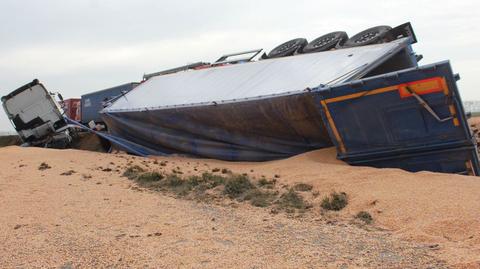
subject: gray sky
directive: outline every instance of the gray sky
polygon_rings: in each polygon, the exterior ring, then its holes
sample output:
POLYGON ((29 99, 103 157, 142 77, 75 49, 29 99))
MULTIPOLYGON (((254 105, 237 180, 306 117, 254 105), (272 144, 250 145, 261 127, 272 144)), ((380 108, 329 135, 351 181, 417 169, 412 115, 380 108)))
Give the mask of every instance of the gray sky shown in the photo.
MULTIPOLYGON (((279 0, 251 1, 204 0, 200 1, 186 1, 138 0, 134 1, 108 0, 0 0, 0 97, 37 77, 51 91, 60 91, 65 98, 78 97, 82 94, 128 82, 141 80, 143 74, 198 61, 214 61, 222 54, 263 47, 268 51, 280 43, 296 37, 304 37, 311 40, 330 31, 345 30, 350 36, 369 27, 379 25, 395 26, 408 21, 412 23, 419 42, 413 46, 416 52, 425 56, 421 64, 450 59, 454 70, 462 76, 459 85, 463 100, 480 100, 480 93, 475 86, 480 79, 480 15, 480 0, 447 1, 431 0, 375 1, 283 1, 279 0)), ((0 131, 13 130, 4 113, 0 110, 0 131)))

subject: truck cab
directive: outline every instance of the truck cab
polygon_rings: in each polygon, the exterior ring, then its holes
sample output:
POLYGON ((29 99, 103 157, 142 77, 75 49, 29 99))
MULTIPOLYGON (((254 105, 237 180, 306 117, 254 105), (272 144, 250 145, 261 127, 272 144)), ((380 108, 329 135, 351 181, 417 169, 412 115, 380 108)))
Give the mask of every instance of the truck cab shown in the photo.
POLYGON ((3 107, 8 117, 24 144, 27 145, 65 148, 71 142, 71 138, 69 134, 67 123, 64 119, 62 110, 56 101, 41 83, 36 79, 31 82, 15 90, 9 94, 1 98, 3 107))

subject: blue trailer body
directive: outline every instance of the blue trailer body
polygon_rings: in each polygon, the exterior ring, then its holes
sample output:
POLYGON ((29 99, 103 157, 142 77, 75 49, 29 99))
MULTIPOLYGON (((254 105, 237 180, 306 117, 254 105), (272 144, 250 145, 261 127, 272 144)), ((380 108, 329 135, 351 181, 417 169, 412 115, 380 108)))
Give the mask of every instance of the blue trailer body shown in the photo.
POLYGON ((336 145, 338 158, 350 164, 387 168, 399 168, 410 171, 426 171, 478 175, 480 171, 477 149, 468 125, 456 85, 456 79, 448 62, 418 67, 408 38, 389 43, 343 49, 255 62, 165 75, 153 77, 102 111, 102 116, 112 137, 120 138, 136 151, 146 155, 166 155, 175 154, 235 161, 264 161, 285 158, 308 151, 336 145))
POLYGON ((315 91, 321 114, 330 136, 337 149, 338 158, 354 165, 401 168, 410 171, 418 171, 425 170, 439 172, 479 175, 478 155, 475 142, 469 129, 456 84, 455 77, 448 62, 442 62, 436 64, 413 68, 330 87, 319 88, 315 91))
POLYGON ((103 103, 107 100, 109 100, 117 96, 124 94, 129 91, 136 87, 139 83, 132 82, 109 88, 89 93, 81 96, 81 123, 87 123, 91 121, 98 122, 103 122, 100 115, 99 111, 104 108, 103 103))

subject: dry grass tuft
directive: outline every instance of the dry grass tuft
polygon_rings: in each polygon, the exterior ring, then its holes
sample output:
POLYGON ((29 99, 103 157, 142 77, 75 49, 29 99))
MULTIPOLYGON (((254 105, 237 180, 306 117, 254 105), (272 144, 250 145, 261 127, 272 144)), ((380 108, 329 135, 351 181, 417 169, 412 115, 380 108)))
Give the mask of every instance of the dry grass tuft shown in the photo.
POLYGON ((344 192, 336 193, 338 192, 332 192, 329 197, 325 197, 322 201, 321 206, 324 209, 329 210, 338 211, 344 208, 348 203, 348 201, 346 193, 344 192))

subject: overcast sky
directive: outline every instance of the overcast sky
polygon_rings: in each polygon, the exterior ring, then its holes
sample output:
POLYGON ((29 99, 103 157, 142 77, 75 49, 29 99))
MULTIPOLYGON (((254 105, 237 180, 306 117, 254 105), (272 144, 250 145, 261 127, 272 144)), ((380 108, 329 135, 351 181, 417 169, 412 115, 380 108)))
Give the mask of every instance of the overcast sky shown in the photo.
MULTIPOLYGON (((284 41, 298 37, 304 37, 311 40, 330 31, 345 30, 350 36, 369 27, 379 25, 395 26, 408 21, 412 23, 419 41, 414 47, 416 52, 424 55, 423 64, 450 59, 455 72, 461 73, 460 90, 464 100, 480 100, 480 93, 475 86, 480 80, 480 15, 480 0, 444 1, 435 0, 371 1, 282 1, 278 0, 258 1, 236 1, 218 0, 184 1, 140 0, 131 1, 111 0, 0 0, 0 97, 35 78, 39 79, 50 91, 61 91, 64 97, 77 97, 88 92, 128 82, 141 80, 143 74, 198 61, 214 61, 222 54, 257 48, 271 49, 284 41)), ((4 113, 0 110, 0 131, 12 129, 4 113)))

